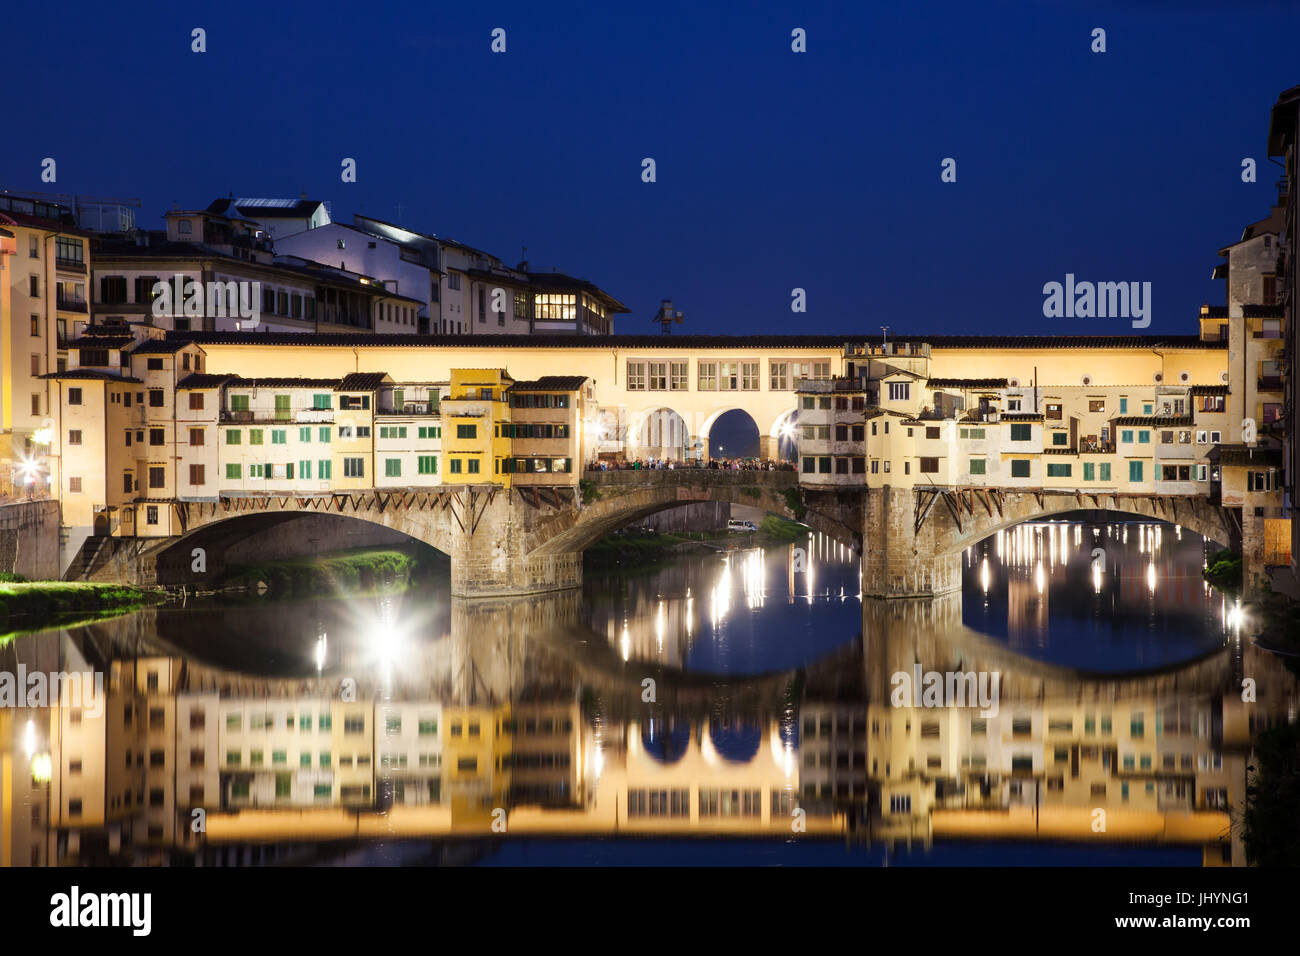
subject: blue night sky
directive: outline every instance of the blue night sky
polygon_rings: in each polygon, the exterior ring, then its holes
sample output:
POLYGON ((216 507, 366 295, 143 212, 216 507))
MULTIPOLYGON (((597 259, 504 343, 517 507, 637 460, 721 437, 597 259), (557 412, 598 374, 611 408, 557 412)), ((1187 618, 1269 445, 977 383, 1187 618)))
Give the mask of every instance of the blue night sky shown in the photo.
POLYGON ((0 9, 11 93, 0 157, 0 188, 141 198, 140 223, 157 228, 171 203, 193 208, 225 195, 309 196, 331 201, 336 220, 364 212, 450 236, 516 263, 525 244, 534 270, 558 269, 590 279, 630 306, 617 331, 650 333, 659 298, 671 297, 686 314, 685 333, 877 332, 1126 333, 1126 319, 1044 320, 1042 285, 1073 271, 1080 280, 1153 282, 1153 332, 1193 332, 1200 302, 1223 303, 1223 288, 1209 278, 1217 250, 1269 212, 1279 171, 1264 156, 1270 108, 1281 90, 1300 82, 1292 45, 1300 20, 1295 4, 1239 0, 1233 3, 753 3, 725 13, 663 0, 608 9, 558 3, 223 2, 197 5, 72 3, 0 9), (341 158, 357 159, 358 183, 340 183, 341 158), (190 29, 207 30, 208 53, 190 53, 190 29), (58 184, 39 182, 45 156, 58 160, 58 184), (1092 28, 1106 28, 1108 53, 1090 53, 1092 28), (807 289, 807 315, 789 310, 793 287, 807 289), (1258 160, 1258 183, 1241 183, 1241 160, 1258 160), (940 183, 940 161, 957 159, 957 183, 940 183), (507 53, 489 52, 494 27, 507 30, 507 53), (807 30, 808 53, 790 52, 794 27, 807 30), (641 182, 642 158, 656 159, 658 182, 641 182))

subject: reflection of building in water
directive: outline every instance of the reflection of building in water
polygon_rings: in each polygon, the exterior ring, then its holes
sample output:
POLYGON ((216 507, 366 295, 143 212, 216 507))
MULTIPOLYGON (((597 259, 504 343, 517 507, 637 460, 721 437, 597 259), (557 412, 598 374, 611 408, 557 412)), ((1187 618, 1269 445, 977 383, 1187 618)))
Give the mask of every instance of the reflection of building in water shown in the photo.
MULTIPOLYGON (((802 810, 809 835, 839 834, 866 818, 872 838, 1169 841, 1205 847, 1206 863, 1243 863, 1238 825, 1253 734, 1296 717, 1297 684, 1275 658, 1249 645, 1146 677, 1099 681, 1011 654, 1004 645, 960 628, 960 595, 936 602, 870 602, 864 610, 864 642, 791 675, 712 686, 661 688, 660 704, 646 706, 618 656, 599 640, 587 648, 616 666, 604 671, 570 648, 556 654, 515 628, 558 612, 533 604, 466 611, 461 625, 506 621, 507 637, 489 632, 444 651, 461 663, 449 683, 432 655, 421 658, 436 674, 408 667, 398 690, 381 681, 358 686, 356 702, 340 700, 337 678, 274 679, 243 676, 172 657, 150 656, 135 645, 106 667, 108 702, 99 716, 76 707, 0 714, 0 862, 44 864, 45 823, 60 862, 162 861, 175 852, 215 862, 252 845, 309 848, 325 840, 410 839, 489 833, 499 807, 512 835, 791 835, 802 810), (1003 673, 996 714, 974 707, 891 707, 889 675, 919 663, 924 670, 1003 673), (33 775, 25 739, 28 719, 35 728, 32 749, 51 752, 50 815, 44 813, 45 788, 33 775), (1259 703, 1240 701, 1240 677, 1255 678, 1259 703), (190 832, 194 809, 206 810, 206 833, 190 832), (1093 831, 1097 810, 1105 811, 1105 831, 1093 831)), ((67 638, 20 641, 46 670, 92 668, 93 646, 67 638)))
POLYGON ((1245 864, 1240 835, 1251 733, 1294 718, 1297 700, 1294 682, 1272 654, 1249 648, 1247 671, 1260 675, 1259 704, 1242 704, 1239 692, 1193 695, 1171 689, 1140 693, 1128 700, 1001 700, 998 714, 985 716, 976 708, 895 708, 885 703, 869 707, 869 762, 873 782, 881 787, 882 833, 910 834, 927 821, 933 836, 1093 838, 1096 810, 1105 810, 1105 834, 1141 840, 1170 840, 1204 844, 1206 864, 1245 864))

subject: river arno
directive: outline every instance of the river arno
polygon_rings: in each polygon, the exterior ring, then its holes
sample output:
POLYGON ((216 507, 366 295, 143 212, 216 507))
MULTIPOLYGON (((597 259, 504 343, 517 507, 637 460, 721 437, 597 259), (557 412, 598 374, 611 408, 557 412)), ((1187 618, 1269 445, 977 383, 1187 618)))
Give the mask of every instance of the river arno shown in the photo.
POLYGON ((499 601, 452 601, 445 581, 389 596, 164 605, 103 623, 17 638, 0 650, 0 671, 103 671, 105 706, 15 709, 12 758, 50 771, 14 774, 12 858, 19 863, 191 862, 794 863, 1004 863, 1243 864, 1239 820, 1253 735, 1296 714, 1297 683, 1278 659, 1252 645, 1250 625, 1200 579, 1205 542, 1170 525, 1051 523, 1012 528, 966 553, 963 591, 932 602, 864 602, 859 595, 857 561, 840 545, 817 535, 790 545, 696 554, 638 573, 589 574, 583 591, 499 601), (998 675, 996 708, 895 706, 896 674, 998 675), (1245 677, 1258 689, 1254 703, 1240 699, 1245 677))

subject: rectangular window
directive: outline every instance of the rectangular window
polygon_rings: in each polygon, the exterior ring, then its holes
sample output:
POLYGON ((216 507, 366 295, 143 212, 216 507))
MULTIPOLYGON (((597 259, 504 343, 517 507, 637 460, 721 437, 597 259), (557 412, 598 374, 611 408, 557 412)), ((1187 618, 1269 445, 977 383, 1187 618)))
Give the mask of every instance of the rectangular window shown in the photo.
POLYGON ((385 477, 401 477, 401 465, 402 463, 400 459, 385 459, 385 477))
POLYGON ((769 361, 769 390, 774 391, 784 391, 789 389, 789 364, 784 362, 779 362, 769 361))
POLYGON ((1091 481, 1095 480, 1095 463, 1089 462, 1085 462, 1083 465, 1083 481, 1091 481))
POLYGON ((1138 444, 1149 444, 1151 440, 1151 434, 1149 430, 1138 430, 1138 444))
POLYGON ((249 445, 263 445, 263 429, 249 429, 249 445))
POLYGON ((1031 462, 1027 459, 1014 459, 1010 462, 1011 468, 1011 476, 1015 478, 1029 478, 1031 475, 1031 462))
POLYGON ((718 363, 700 361, 698 365, 697 389, 704 391, 718 390, 718 363))
POLYGON ((1100 481, 1109 481, 1111 478, 1111 464, 1108 462, 1098 463, 1098 476, 1100 481))
POLYGON ((70 387, 68 390, 68 405, 82 405, 82 389, 79 387, 70 387))
POLYGON ((344 459, 344 477, 364 477, 364 459, 359 457, 348 457, 344 459))
POLYGON ((228 480, 237 480, 241 479, 241 465, 236 463, 227 463, 225 467, 225 478, 228 480))
POLYGON ((986 475, 986 459, 982 458, 971 458, 969 464, 969 473, 972 475, 986 475))
POLYGON ((910 383, 906 382, 892 382, 888 384, 889 401, 906 401, 910 400, 910 383))
POLYGON ((332 461, 328 459, 318 461, 318 479, 326 481, 332 479, 332 461))
POLYGON ((936 457, 920 457, 920 473, 925 474, 930 474, 937 473, 939 469, 939 459, 936 457))
POLYGON ((286 444, 286 430, 282 429, 273 429, 271 432, 272 444, 281 445, 286 444))
POLYGON ((428 475, 437 474, 437 456, 429 455, 418 456, 417 463, 417 473, 423 475, 428 475))
POLYGON ((1129 482, 1141 482, 1143 479, 1143 462, 1139 461, 1129 461, 1129 482))
POLYGON ((1032 425, 1025 423, 1013 423, 1010 427, 1010 440, 1018 442, 1030 441, 1032 437, 1032 425))
POLYGON ((189 465, 189 479, 191 485, 201 485, 205 484, 205 465, 199 464, 189 465))
POLYGON ((646 390, 646 364, 643 362, 633 362, 629 361, 627 364, 627 390, 646 390))
POLYGON ((1070 477, 1072 472, 1072 465, 1067 463, 1047 463, 1047 473, 1048 477, 1070 477))
POLYGON ((477 436, 477 426, 472 424, 468 425, 462 424, 456 425, 458 439, 475 439, 477 436))

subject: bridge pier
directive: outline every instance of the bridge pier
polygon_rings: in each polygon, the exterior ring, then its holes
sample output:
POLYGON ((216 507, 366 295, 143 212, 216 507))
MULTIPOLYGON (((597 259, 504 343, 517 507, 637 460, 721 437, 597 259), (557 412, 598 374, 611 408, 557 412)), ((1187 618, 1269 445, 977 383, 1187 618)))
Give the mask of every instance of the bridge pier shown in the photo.
POLYGON ((510 535, 507 528, 503 534, 483 533, 482 528, 474 535, 459 534, 454 537, 451 555, 451 592, 453 596, 469 598, 522 595, 580 587, 582 583, 582 552, 566 552, 529 555, 518 542, 518 535, 510 535))
POLYGON ((911 490, 886 486, 864 490, 863 527, 862 590, 865 598, 932 598, 961 589, 961 552, 947 553, 949 544, 937 530, 938 522, 924 521, 918 533, 916 528, 915 495, 911 490))

